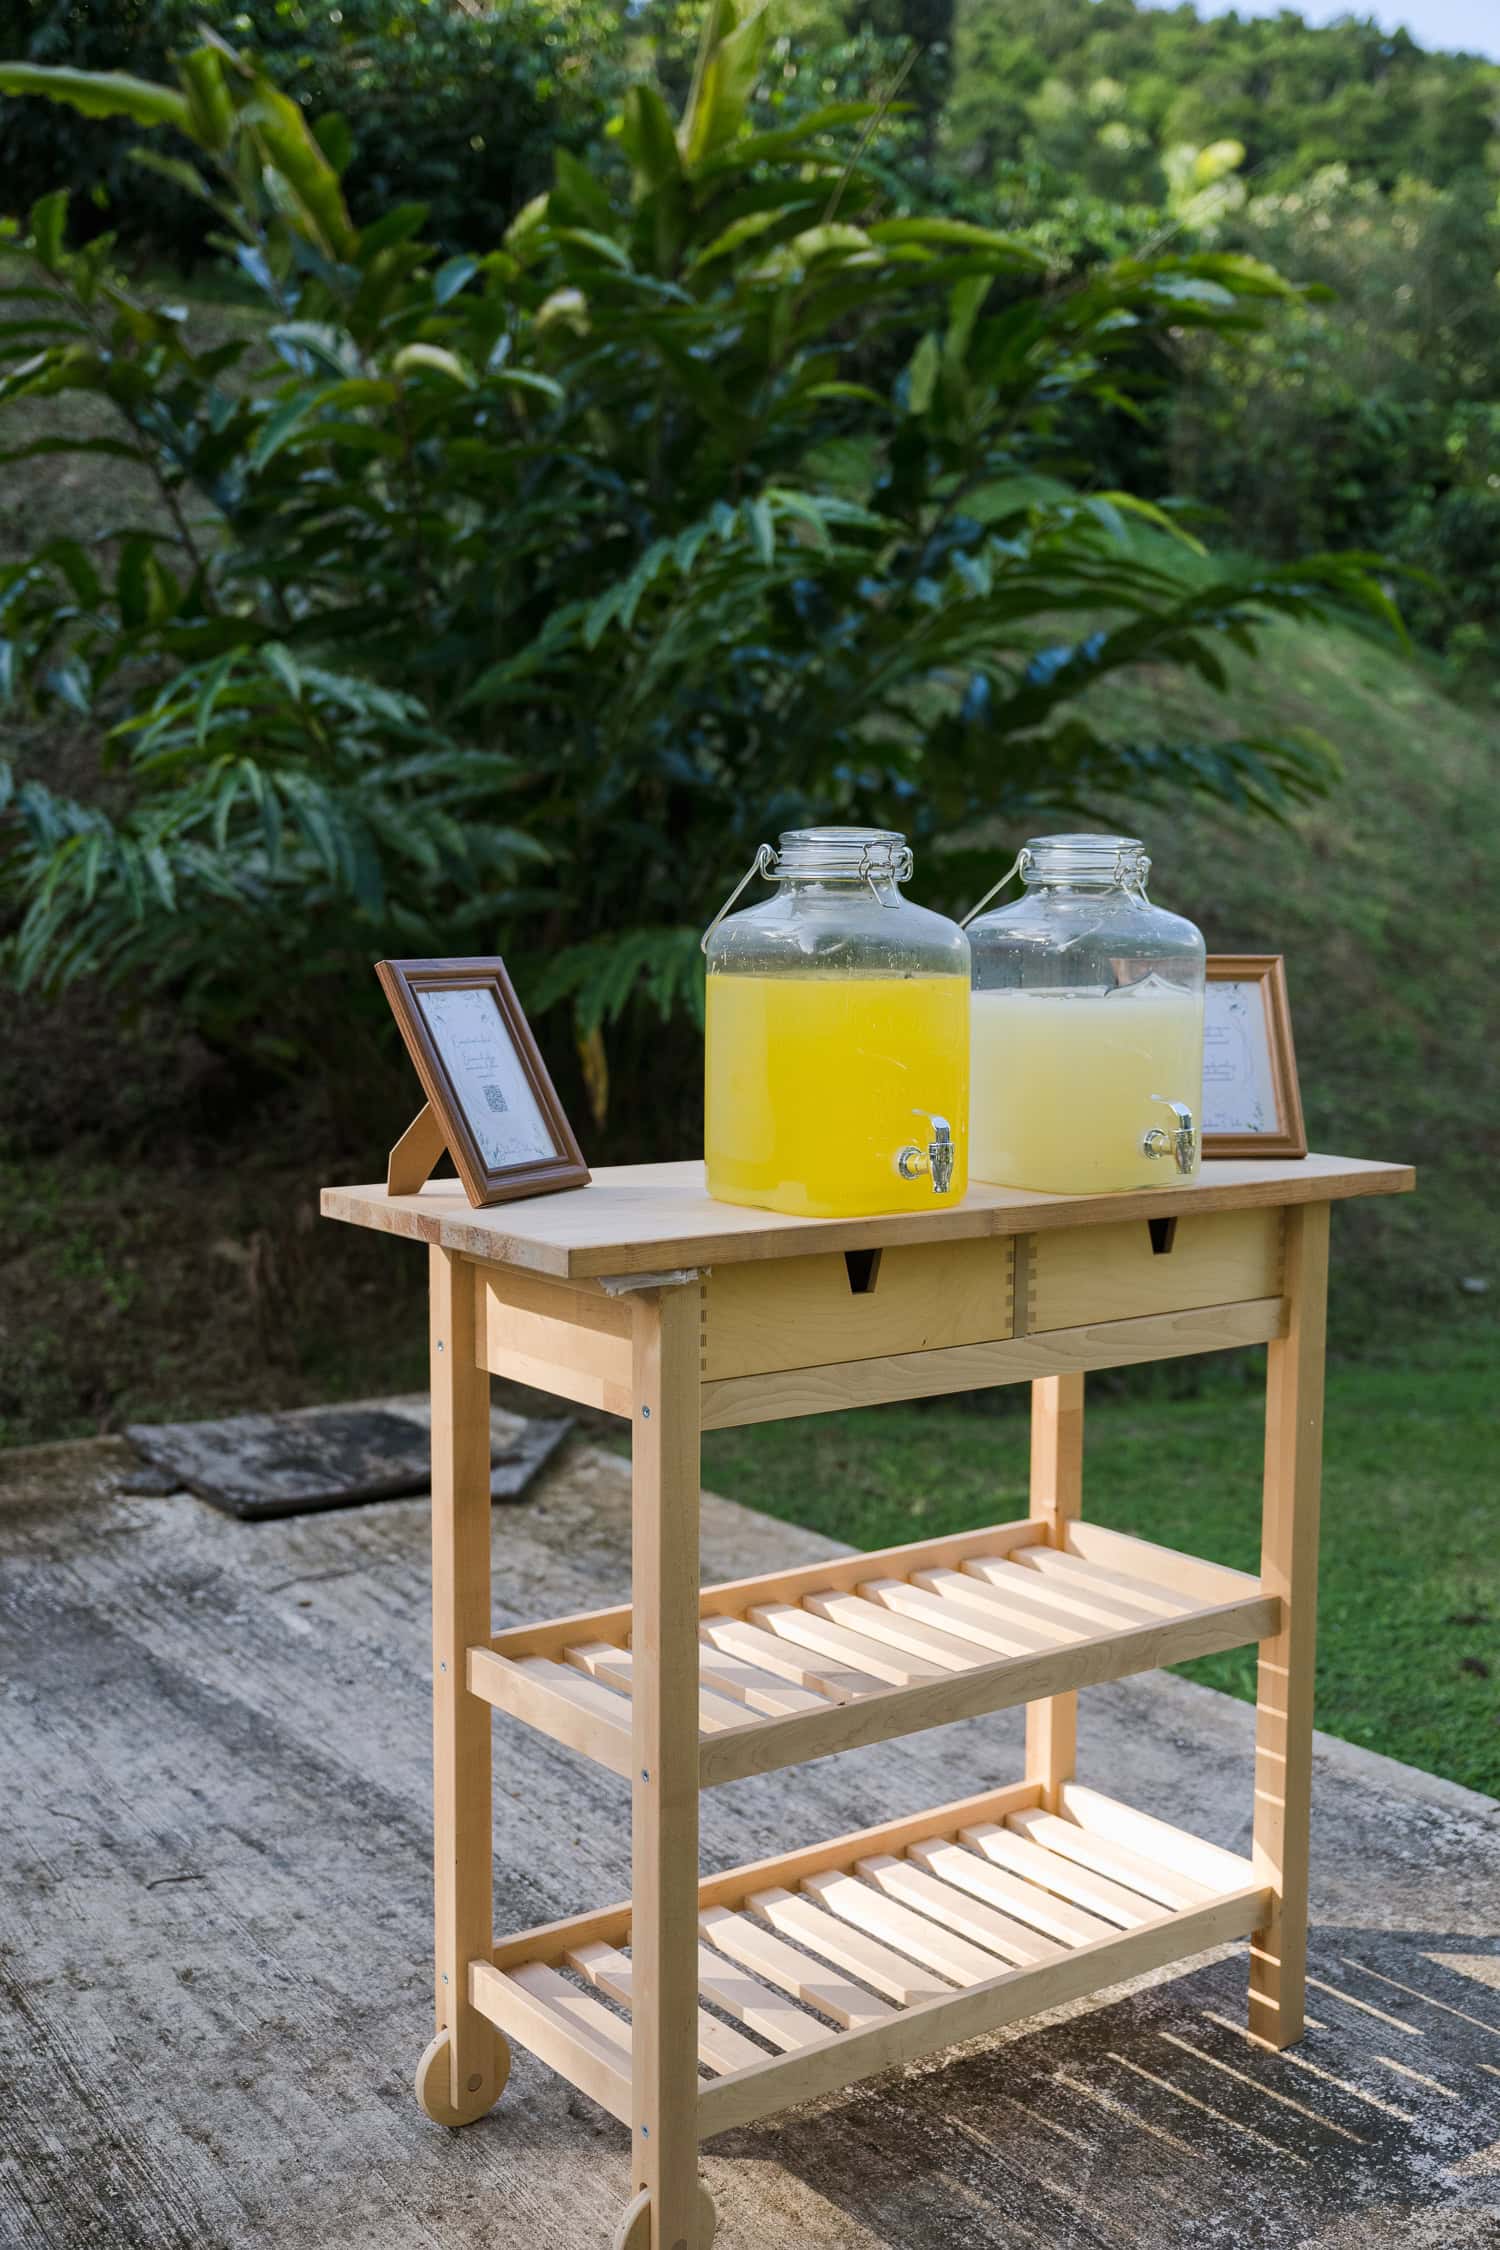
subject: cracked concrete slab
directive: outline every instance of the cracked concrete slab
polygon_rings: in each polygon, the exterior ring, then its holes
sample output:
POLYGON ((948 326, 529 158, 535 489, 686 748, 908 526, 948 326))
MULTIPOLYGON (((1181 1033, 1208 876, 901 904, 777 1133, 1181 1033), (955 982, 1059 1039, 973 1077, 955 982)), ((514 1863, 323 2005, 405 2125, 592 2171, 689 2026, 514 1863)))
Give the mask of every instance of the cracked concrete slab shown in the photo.
MULTIPOLYGON (((36 2250, 590 2250, 608 2243, 625 2194, 624 2131, 524 2053, 493 2114, 461 2135, 435 2128, 416 2110, 408 2080, 430 2029, 426 1502, 400 1499, 344 1513, 240 1524, 185 1495, 126 1496, 127 1447, 104 1440, 0 1457, 0 2246, 36 2250)), ((1321 1737, 1316 1766, 1312 2027, 1298 2049, 1270 2058, 1244 2040, 1244 1949, 1238 1945, 706 2144, 723 2250, 1417 2250, 1500 2247, 1500 1806, 1455 1786, 1321 1737)), ((1018 1711, 712 1793, 704 1802, 704 1863, 722 1866, 1016 1777, 1023 1715, 1018 1711)), ((1251 1712, 1177 1679, 1149 1675, 1084 1696, 1081 1777, 1235 1849, 1249 1840, 1251 1712)), ((497 1920, 502 1931, 626 1895, 628 1808, 622 1785, 522 1728, 497 1719, 497 1920)), ((525 1507, 496 1514, 497 1617, 512 1623, 607 1601, 628 1582, 628 1478, 618 1458, 576 1441, 525 1507)), ((832 1551, 828 1542, 705 1495, 705 1574, 731 1577, 832 1551)))

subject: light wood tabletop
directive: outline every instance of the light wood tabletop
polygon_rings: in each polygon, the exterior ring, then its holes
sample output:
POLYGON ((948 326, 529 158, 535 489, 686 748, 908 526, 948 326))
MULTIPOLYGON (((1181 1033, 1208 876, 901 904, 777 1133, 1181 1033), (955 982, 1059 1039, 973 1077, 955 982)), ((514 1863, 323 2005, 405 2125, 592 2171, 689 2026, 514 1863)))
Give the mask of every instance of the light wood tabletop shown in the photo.
POLYGON ((1087 1195, 1056 1195, 977 1183, 957 1205, 852 1218, 808 1219, 715 1201, 707 1195, 701 1161, 601 1168, 585 1188, 482 1209, 472 1208, 457 1180, 431 1181, 416 1195, 390 1196, 382 1183, 325 1187, 320 1203, 324 1216, 557 1278, 575 1280, 886 1246, 1042 1232, 1142 1217, 1162 1218, 1408 1192, 1416 1181, 1410 1166, 1314 1153, 1303 1159, 1205 1161, 1197 1179, 1162 1187, 1087 1195))

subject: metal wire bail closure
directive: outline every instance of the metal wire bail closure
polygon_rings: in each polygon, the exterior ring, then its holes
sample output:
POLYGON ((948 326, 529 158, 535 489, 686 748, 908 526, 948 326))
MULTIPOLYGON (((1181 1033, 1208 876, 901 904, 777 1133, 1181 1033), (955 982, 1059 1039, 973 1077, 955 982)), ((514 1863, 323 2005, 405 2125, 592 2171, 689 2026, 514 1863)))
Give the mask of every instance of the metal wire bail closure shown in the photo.
POLYGON ((878 904, 893 908, 901 903, 898 897, 882 895, 881 882, 898 886, 910 880, 914 867, 914 853, 904 840, 878 833, 861 845, 855 858, 849 830, 786 831, 781 838, 782 850, 761 843, 749 868, 719 909, 700 939, 700 948, 706 955, 711 937, 757 874, 767 879, 793 875, 839 881, 863 881, 878 904))
POLYGON ((770 879, 775 873, 778 863, 777 853, 771 845, 763 843, 758 846, 750 866, 720 907, 700 938, 700 950, 706 955, 709 943, 716 929, 736 903, 746 888, 757 875, 770 879))
POLYGON ((967 928, 999 893, 1003 890, 1018 872, 1025 881, 1031 867, 1032 857, 1029 847, 1023 847, 1010 867, 967 914, 960 919, 959 928, 967 928))
MULTIPOLYGON (((1145 907, 1151 904, 1145 890, 1152 862, 1138 847, 1133 852, 1120 845, 1115 854, 1112 880, 1145 907)), ((1024 883, 1038 873, 1037 856, 1029 843, 1023 846, 1012 865, 981 899, 960 921, 960 928, 967 928, 1019 872, 1024 883)))

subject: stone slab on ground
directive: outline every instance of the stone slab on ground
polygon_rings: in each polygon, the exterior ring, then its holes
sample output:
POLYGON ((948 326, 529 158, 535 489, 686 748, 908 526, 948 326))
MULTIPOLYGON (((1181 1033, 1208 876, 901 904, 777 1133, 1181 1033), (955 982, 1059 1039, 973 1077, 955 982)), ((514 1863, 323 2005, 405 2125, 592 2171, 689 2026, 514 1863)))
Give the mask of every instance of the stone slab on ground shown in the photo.
MULTIPOLYGON (((625 2131, 523 2052, 501 2106, 461 2135, 435 2128, 415 2108, 409 2077, 431 2027, 426 1502, 243 1525, 186 1496, 127 1496, 128 1447, 106 1440, 0 1458, 0 2246, 27 2250, 604 2250, 624 2200, 625 2131)), ((1312 2027, 1298 2049, 1273 2059, 1245 2043, 1245 1950, 1239 1945, 707 2144, 703 2160, 729 2250, 1466 2250, 1500 2243, 1500 1806, 1387 1760, 1318 1738, 1312 2027)), ((725 1865, 1016 1777, 1023 1717, 1015 1712, 711 1793, 704 1801, 704 1864, 725 1865)), ((1083 1698, 1081 1777, 1234 1849, 1248 1846, 1251 1712, 1183 1681, 1151 1675, 1083 1698)), ((628 1885, 628 1799, 613 1778, 497 1718, 497 1910, 502 1931, 622 1897, 628 1885)), ((508 1623, 614 1597, 628 1580, 629 1479, 618 1458, 580 1442, 549 1471, 532 1505, 496 1518, 497 1614, 508 1623)), ((705 1495, 705 1573, 725 1578, 832 1551, 827 1542, 705 1495)))
MULTIPOLYGON (((426 1396, 180 1423, 128 1425, 124 1434, 149 1466, 145 1475, 128 1479, 132 1492, 188 1492, 244 1520, 259 1520, 424 1492, 428 1475, 429 1417, 426 1396)), ((519 1500, 575 1425, 571 1417, 528 1418, 495 1410, 492 1414, 492 1499, 519 1500)))

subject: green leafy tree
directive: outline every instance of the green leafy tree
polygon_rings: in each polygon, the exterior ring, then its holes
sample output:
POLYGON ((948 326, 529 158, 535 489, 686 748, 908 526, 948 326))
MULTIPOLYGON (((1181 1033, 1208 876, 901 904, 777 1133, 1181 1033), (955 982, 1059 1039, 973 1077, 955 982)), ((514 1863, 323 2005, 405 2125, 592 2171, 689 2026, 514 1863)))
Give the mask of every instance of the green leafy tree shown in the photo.
POLYGON ((79 394, 99 411, 87 435, 51 429, 25 448, 135 462, 142 506, 94 548, 57 540, 0 573, 0 679, 16 699, 98 715, 109 794, 83 803, 10 770, 3 880, 14 973, 54 988, 83 973, 166 990, 209 1032, 291 1066, 317 1061, 374 996, 366 965, 379 954, 505 949, 533 1006, 567 1003, 602 1102, 603 1034, 700 1006, 698 926, 764 834, 814 818, 874 819, 942 847, 950 892, 988 865, 956 848, 977 821, 1080 808, 1114 793, 1201 791, 1273 813, 1328 784, 1330 760, 1316 740, 1138 741, 1111 720, 1110 682, 1134 666, 1187 667, 1217 688, 1270 617, 1389 612, 1362 559, 1324 555, 1269 569, 1225 569, 1173 539, 1171 514, 1074 473, 1074 409, 1121 413, 1143 335, 1246 332, 1289 290, 1267 266, 1223 254, 1118 260, 1067 283, 1033 247, 1000 232, 895 207, 862 151, 877 121, 863 104, 838 104, 768 131, 750 127, 766 19, 713 0, 681 117, 646 83, 626 93, 612 171, 559 152, 554 182, 488 251, 435 258, 414 205, 356 226, 338 178, 345 148, 249 60, 210 41, 182 58, 174 85, 0 65, 0 90, 129 117, 265 299, 265 323, 209 345, 177 308, 123 282, 103 240, 69 249, 63 192, 32 210, 23 277, 7 288, 0 411, 79 394))

